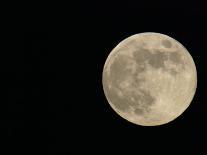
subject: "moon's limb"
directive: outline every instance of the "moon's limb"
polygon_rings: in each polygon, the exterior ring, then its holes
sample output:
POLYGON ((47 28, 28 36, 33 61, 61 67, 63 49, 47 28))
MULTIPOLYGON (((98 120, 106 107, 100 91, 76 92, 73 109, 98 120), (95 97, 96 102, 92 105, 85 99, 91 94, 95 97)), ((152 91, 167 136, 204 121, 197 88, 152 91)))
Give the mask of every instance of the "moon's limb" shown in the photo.
POLYGON ((183 113, 190 103, 195 93, 197 82, 197 75, 195 65, 192 58, 186 49, 177 41, 165 35, 157 33, 143 33, 134 35, 124 40, 114 48, 108 57, 104 66, 102 81, 105 95, 111 106, 119 115, 131 122, 141 125, 149 126, 165 124, 173 120, 183 113))

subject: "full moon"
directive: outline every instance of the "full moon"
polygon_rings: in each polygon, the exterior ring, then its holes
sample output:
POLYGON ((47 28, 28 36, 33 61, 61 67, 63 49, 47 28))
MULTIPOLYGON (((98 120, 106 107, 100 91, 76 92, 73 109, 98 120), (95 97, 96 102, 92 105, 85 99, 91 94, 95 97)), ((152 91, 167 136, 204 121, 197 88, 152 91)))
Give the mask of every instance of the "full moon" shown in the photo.
POLYGON ((155 126, 165 124, 175 119, 183 113, 191 103, 197 87, 197 73, 194 61, 185 47, 175 39, 163 34, 151 32, 141 33, 133 35, 120 42, 110 53, 107 58, 103 68, 102 79, 103 89, 107 100, 114 111, 123 118, 135 124, 145 126, 155 126))

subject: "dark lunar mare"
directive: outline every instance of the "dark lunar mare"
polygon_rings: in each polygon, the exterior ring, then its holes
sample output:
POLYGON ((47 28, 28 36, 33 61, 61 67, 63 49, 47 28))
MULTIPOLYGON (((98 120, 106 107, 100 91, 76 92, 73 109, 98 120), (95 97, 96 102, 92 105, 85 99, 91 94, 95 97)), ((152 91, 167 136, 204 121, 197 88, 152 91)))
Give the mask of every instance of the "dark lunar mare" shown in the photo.
POLYGON ((138 74, 139 74, 144 71, 145 67, 140 67, 140 64, 139 64, 141 60, 145 60, 148 55, 143 54, 143 55, 136 57, 140 60, 136 67, 136 72, 133 74, 131 69, 126 69, 127 63, 127 62, 123 55, 118 56, 111 65, 110 70, 110 74, 107 78, 105 73, 103 76, 103 82, 104 82, 106 86, 104 88, 107 95, 112 104, 118 109, 122 111, 126 111, 129 110, 130 105, 131 106, 136 109, 135 112, 137 114, 141 114, 145 112, 149 111, 149 107, 155 102, 155 98, 152 97, 149 92, 148 92, 144 90, 140 90, 139 85, 140 83, 144 81, 144 79, 139 79, 137 78, 138 74), (133 81, 130 87, 131 89, 121 89, 119 85, 122 81, 126 79, 126 77, 130 77, 133 81), (123 97, 120 97, 117 90, 119 90, 123 93, 123 97), (112 87, 110 90, 108 87, 109 83, 110 85, 111 83, 112 87), (134 91, 135 90, 139 91, 139 93, 134 91), (133 97, 134 101, 130 99, 133 97), (140 57, 141 56, 142 58, 143 59, 139 59, 140 57))
POLYGON ((171 48, 172 44, 170 43, 172 42, 166 39, 164 40, 162 40, 162 45, 166 48, 171 48))
MULTIPOLYGON (((169 60, 173 62, 177 65, 180 65, 183 70, 185 65, 184 65, 181 59, 181 53, 180 55, 179 51, 169 52, 162 52, 158 50, 154 50, 154 53, 151 53, 149 50, 141 48, 138 48, 137 50, 133 52, 133 56, 138 66, 146 63, 150 64, 153 68, 158 69, 160 68, 167 72, 168 72, 172 75, 177 75, 178 73, 179 72, 174 69, 167 69, 164 63, 167 60, 169 60)), ((168 41, 166 39, 165 42, 167 42, 168 41)), ((171 46, 169 45, 168 45, 169 48, 171 46)), ((170 45, 170 41, 169 43, 170 45)))

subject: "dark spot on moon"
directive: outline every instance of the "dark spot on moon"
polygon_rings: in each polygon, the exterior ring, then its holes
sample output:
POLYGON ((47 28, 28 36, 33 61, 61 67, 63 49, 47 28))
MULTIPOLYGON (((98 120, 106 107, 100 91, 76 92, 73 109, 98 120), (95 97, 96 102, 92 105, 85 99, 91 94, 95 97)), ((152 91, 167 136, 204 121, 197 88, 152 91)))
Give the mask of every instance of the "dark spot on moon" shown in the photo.
POLYGON ((162 40, 162 45, 166 48, 171 48, 172 45, 170 41, 168 40, 162 40))
MULTIPOLYGON (((181 68, 184 68, 185 65, 183 64, 181 59, 181 55, 179 52, 179 51, 170 52, 164 51, 162 52, 158 50, 156 50, 152 53, 148 50, 147 49, 139 48, 139 49, 133 52, 133 56, 136 63, 137 64, 136 69, 136 74, 143 72, 146 70, 146 62, 154 68, 157 69, 161 68, 168 72, 172 75, 176 75, 178 72, 178 71, 171 69, 173 70, 166 69, 165 63, 163 63, 167 60, 169 60, 173 62, 177 65, 181 65, 181 68)), ((168 40, 163 40, 163 44, 167 47, 169 47, 171 46, 171 42, 168 40)))
POLYGON ((134 50, 133 55, 134 59, 138 65, 143 65, 144 62, 148 59, 149 59, 151 54, 149 50, 145 49, 139 49, 135 51, 134 50))
POLYGON ((169 69, 170 74, 174 76, 176 76, 178 73, 179 72, 174 69, 169 69))
POLYGON ((146 66, 142 67, 141 66, 145 65, 145 62, 148 62, 152 67, 157 68, 165 67, 164 62, 167 58, 168 58, 166 53, 165 52, 161 52, 157 50, 153 52, 155 52, 156 53, 151 53, 149 50, 145 49, 140 49, 133 52, 134 59, 136 62, 138 66, 137 68, 138 72, 140 71, 144 71, 145 67, 146 66))
POLYGON ((137 65, 136 66, 136 72, 135 74, 136 76, 140 73, 144 71, 145 71, 146 67, 145 69, 146 65, 145 64, 150 57, 151 54, 149 50, 141 48, 133 52, 133 56, 134 60, 135 61, 137 65))
POLYGON ((140 115, 142 115, 144 113, 143 109, 137 108, 134 110, 135 114, 140 115))
POLYGON ((169 53, 169 60, 170 60, 176 63, 181 63, 181 56, 178 51, 173 52, 169 53))
POLYGON ((142 72, 146 70, 145 66, 146 67, 147 66, 143 63, 142 65, 136 65, 135 72, 136 76, 137 75, 142 72))
POLYGON ((165 67, 164 62, 167 58, 167 55, 165 54, 163 53, 165 52, 155 51, 155 53, 154 53, 150 56, 149 61, 148 61, 151 66, 155 68, 160 68, 165 67))
POLYGON ((121 81, 123 81, 130 72, 130 70, 131 69, 127 68, 127 60, 125 56, 120 55, 120 56, 117 57, 111 65, 110 68, 110 75, 111 81, 112 83, 117 84, 121 81))

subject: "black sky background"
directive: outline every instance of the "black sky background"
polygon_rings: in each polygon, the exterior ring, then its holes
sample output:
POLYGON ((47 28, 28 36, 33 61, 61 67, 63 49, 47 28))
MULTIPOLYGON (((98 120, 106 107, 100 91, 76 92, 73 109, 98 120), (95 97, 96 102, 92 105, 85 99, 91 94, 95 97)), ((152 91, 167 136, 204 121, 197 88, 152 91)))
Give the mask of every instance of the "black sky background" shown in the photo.
POLYGON ((0 113, 3 147, 7 149, 7 153, 13 152, 29 154, 33 153, 54 154, 117 154, 182 154, 191 154, 202 155, 207 154, 206 148, 207 144, 207 115, 206 95, 207 89, 207 66, 206 56, 207 14, 205 7, 201 7, 196 4, 169 3, 162 4, 158 2, 154 3, 128 2, 111 3, 78 1, 76 5, 54 4, 29 5, 23 9, 11 12, 7 11, 11 18, 6 18, 5 28, 1 30, 7 34, 3 38, 2 46, 6 47, 1 57, 2 96, 1 113, 0 113), (194 59, 197 68, 198 82, 195 96, 189 108, 176 120, 164 125, 155 127, 144 127, 133 124, 123 119, 114 112, 105 98, 102 86, 102 72, 105 61, 111 50, 121 41, 131 35, 142 32, 156 32, 168 35, 176 39, 186 47, 194 59))
POLYGON ((207 137, 206 116, 207 111, 205 97, 206 99, 206 64, 206 53, 207 49, 206 45, 207 24, 206 26, 207 15, 206 11, 202 8, 184 5, 176 6, 169 5, 168 7, 164 6, 143 5, 139 3, 129 4, 129 3, 109 5, 103 5, 102 3, 91 6, 83 11, 81 11, 83 19, 81 21, 87 26, 84 30, 88 39, 85 44, 89 46, 87 54, 94 56, 95 61, 94 65, 95 69, 95 102, 85 105, 84 111, 88 109, 87 113, 89 121, 87 125, 88 132, 84 133, 80 139, 84 139, 84 141, 104 152, 115 151, 128 154, 132 153, 141 154, 158 154, 162 153, 167 154, 181 154, 181 152, 188 154, 206 154, 207 137), (141 127, 128 122, 117 115, 110 107, 104 95, 101 84, 101 76, 104 63, 110 51, 121 41, 131 35, 142 32, 159 32, 171 36, 180 42, 188 49, 194 60, 197 68, 198 78, 198 84, 195 96, 189 108, 178 118, 174 121, 164 125, 156 127, 141 127))

